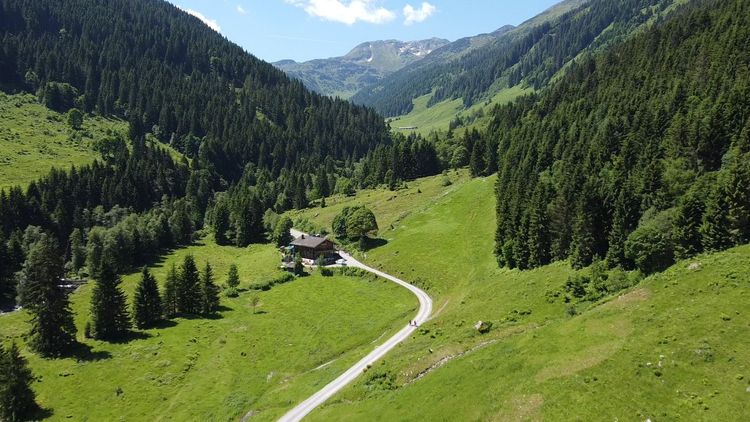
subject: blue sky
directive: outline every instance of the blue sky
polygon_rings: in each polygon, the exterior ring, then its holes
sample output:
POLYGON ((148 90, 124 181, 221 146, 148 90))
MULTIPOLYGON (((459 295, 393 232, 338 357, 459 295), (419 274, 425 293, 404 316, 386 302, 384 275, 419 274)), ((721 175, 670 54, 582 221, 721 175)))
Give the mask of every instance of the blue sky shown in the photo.
POLYGON ((199 17, 228 38, 259 58, 269 61, 292 59, 299 61, 344 55, 357 44, 368 41, 385 39, 414 40, 437 37, 455 40, 459 38, 493 31, 506 24, 516 25, 532 17, 558 2, 558 0, 310 0, 170 0, 173 4, 199 17))

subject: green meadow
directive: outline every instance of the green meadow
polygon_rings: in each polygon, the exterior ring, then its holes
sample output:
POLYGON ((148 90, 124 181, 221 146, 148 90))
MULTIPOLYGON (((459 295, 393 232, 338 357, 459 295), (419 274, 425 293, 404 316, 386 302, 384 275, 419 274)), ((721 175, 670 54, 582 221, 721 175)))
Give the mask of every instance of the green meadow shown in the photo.
POLYGON ((458 135, 464 130, 473 128, 480 129, 485 128, 490 119, 488 115, 495 106, 508 103, 520 96, 533 93, 534 89, 518 85, 513 87, 494 89, 495 93, 490 95, 488 99, 474 104, 468 108, 464 108, 462 99, 446 100, 428 107, 428 102, 432 96, 432 93, 413 99, 413 110, 406 115, 389 119, 391 128, 394 132, 407 133, 412 131, 399 129, 401 127, 416 127, 415 132, 425 136, 433 132, 447 132, 450 122, 458 116, 465 118, 481 111, 485 113, 483 117, 479 117, 470 124, 457 130, 458 135))
POLYGON ((25 185, 45 175, 53 168, 69 169, 72 165, 79 166, 87 164, 99 156, 93 148, 93 141, 113 132, 127 132, 127 123, 120 120, 86 116, 81 130, 75 131, 68 126, 66 115, 48 109, 39 103, 36 96, 29 94, 10 95, 0 92, 0 176, 0 190, 15 185, 25 185))
MULTIPOLYGON (((393 192, 380 190, 362 192, 352 198, 336 198, 331 208, 363 203, 371 207, 380 221, 382 245, 366 252, 366 262, 424 287, 436 300, 433 319, 367 374, 312 414, 311 420, 649 420, 742 420, 750 411, 750 326, 745 305, 750 297, 750 245, 680 263, 665 272, 640 281, 636 274, 627 275, 637 284, 599 302, 568 303, 558 294, 573 271, 565 261, 532 271, 499 270, 493 258, 494 206, 494 178, 470 180, 461 173, 453 173, 451 186, 442 186, 441 176, 411 182, 408 189, 393 192), (493 330, 483 335, 472 327, 479 321, 493 322, 493 330)), ((303 216, 320 225, 329 224, 330 210, 310 210, 303 216)))
MULTIPOLYGON (((74 357, 46 360, 24 351, 38 382, 33 385, 40 404, 51 412, 50 420, 102 421, 107 420, 237 420, 247 414, 253 415, 253 420, 273 420, 334 378, 374 347, 373 341, 387 336, 401 328, 417 308, 417 300, 406 290, 380 279, 337 276, 323 277, 316 273, 264 291, 247 290, 248 285, 278 276, 279 253, 269 245, 255 245, 244 249, 218 246, 209 240, 175 251, 150 268, 162 284, 168 268, 174 263, 179 265, 186 254, 192 254, 200 267, 210 262, 219 283, 223 283, 230 265, 234 262, 239 268, 242 292, 238 298, 222 298, 220 315, 214 319, 178 318, 156 329, 137 331, 128 343, 116 344, 84 339, 83 330, 87 319, 92 284, 84 285, 71 296, 82 348, 74 357), (250 302, 257 296, 261 301, 255 311, 250 302)), ((0 338, 22 342, 28 318, 24 311, 0 316, 0 338)), ((131 298, 139 273, 124 276, 122 287, 131 298)))

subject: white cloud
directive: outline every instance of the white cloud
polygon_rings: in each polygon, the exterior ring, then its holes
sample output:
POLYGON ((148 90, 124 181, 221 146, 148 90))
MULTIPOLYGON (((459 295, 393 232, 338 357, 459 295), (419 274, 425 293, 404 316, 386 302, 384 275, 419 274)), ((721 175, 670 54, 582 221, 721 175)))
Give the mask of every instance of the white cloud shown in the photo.
POLYGON ((206 25, 210 28, 217 32, 221 33, 221 28, 217 21, 208 18, 201 13, 192 9, 181 9, 190 15, 194 16, 200 20, 206 25))
POLYGON ((236 7, 237 12, 242 15, 246 15, 247 13, 247 12, 242 6, 238 4, 236 7))
POLYGON ((343 23, 348 25, 352 25, 359 21, 377 24, 387 23, 395 19, 396 15, 393 11, 387 9, 376 5, 374 0, 285 0, 285 2, 303 8, 308 14, 325 20, 343 23))
POLYGON ((429 17, 434 14, 437 10, 435 6, 427 2, 423 2, 420 9, 415 9, 412 5, 408 4, 403 8, 403 13, 405 18, 404 23, 406 25, 410 25, 414 23, 419 23, 425 21, 429 17))

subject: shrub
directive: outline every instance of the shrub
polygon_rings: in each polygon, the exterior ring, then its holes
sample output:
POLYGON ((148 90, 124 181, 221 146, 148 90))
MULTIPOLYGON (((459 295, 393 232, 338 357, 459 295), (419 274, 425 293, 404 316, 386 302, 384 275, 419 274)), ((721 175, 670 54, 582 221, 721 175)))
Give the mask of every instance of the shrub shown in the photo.
POLYGON ((264 282, 260 282, 251 284, 249 288, 252 290, 259 290, 266 291, 270 290, 273 286, 290 282, 296 279, 295 275, 288 273, 286 273, 275 278, 264 282))
POLYGON ((634 262, 639 270, 647 274, 662 271, 674 263, 674 242, 672 236, 672 213, 664 212, 657 215, 650 220, 642 223, 634 232, 629 235, 625 245, 625 253, 626 257, 634 262))
POLYGON ((234 287, 227 287, 229 288, 225 289, 224 294, 226 297, 235 298, 239 296, 239 294, 238 290, 234 287))

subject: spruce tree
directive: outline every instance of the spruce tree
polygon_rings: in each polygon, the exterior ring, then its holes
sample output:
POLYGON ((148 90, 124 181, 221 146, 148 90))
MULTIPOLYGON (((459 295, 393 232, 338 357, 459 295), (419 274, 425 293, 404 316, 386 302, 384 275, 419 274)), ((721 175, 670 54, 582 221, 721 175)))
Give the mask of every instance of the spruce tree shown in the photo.
POLYGON ((677 211, 674 223, 675 257, 678 259, 686 259, 696 255, 703 251, 701 240, 701 227, 704 208, 703 200, 694 193, 689 193, 684 198, 677 211))
POLYGON ((201 298, 200 302, 201 314, 206 315, 212 315, 218 310, 219 304, 219 290, 214 281, 213 271, 210 263, 206 263, 204 270, 201 275, 200 283, 200 287, 201 298))
POLYGON ((201 302, 200 279, 197 267, 194 259, 191 255, 187 255, 184 260, 179 273, 176 292, 177 306, 178 312, 188 314, 198 314, 201 310, 201 302))
POLYGON ((179 278, 176 266, 173 263, 168 271, 165 283, 163 302, 163 310, 165 318, 172 318, 176 316, 179 308, 178 306, 177 293, 179 282, 179 278))
POLYGON ((237 266, 234 264, 232 264, 229 269, 227 281, 227 286, 231 288, 236 288, 240 285, 240 280, 237 266))
POLYGON ((230 227, 230 216, 228 207, 224 201, 219 201, 214 208, 213 225, 214 238, 217 244, 221 245, 225 245, 228 241, 226 234, 230 227))
POLYGON ((33 376, 26 359, 22 357, 16 344, 14 341, 7 350, 0 344, 0 420, 11 422, 28 420, 38 408, 35 399, 35 394, 31 387, 33 376))
POLYGON ((147 267, 143 267, 142 273, 140 281, 136 288, 133 306, 133 316, 135 324, 140 329, 153 327, 161 318, 162 314, 162 306, 161 299, 157 283, 155 279, 149 271, 147 267))
POLYGON ((86 246, 81 229, 75 228, 72 232, 69 239, 71 270, 76 273, 85 265, 86 257, 86 246))
POLYGON ((15 287, 12 272, 10 266, 9 255, 7 249, 6 241, 1 229, 0 232, 0 303, 12 301, 15 294, 15 287))
POLYGON ((709 251, 720 251, 728 248, 731 244, 731 228, 727 211, 726 196, 720 190, 716 190, 707 200, 702 224, 700 228, 701 237, 701 243, 704 250, 709 251))
POLYGON ((31 314, 29 346, 44 357, 58 356, 68 351, 76 342, 76 330, 67 295, 59 286, 60 281, 64 272, 63 260, 56 241, 44 233, 40 239, 29 248, 26 261, 20 274, 19 291, 20 304, 31 314))
POLYGON ((101 267, 95 272, 96 282, 92 293, 91 304, 91 333, 94 338, 109 341, 122 339, 127 333, 131 327, 131 322, 127 307, 127 297, 120 287, 120 278, 114 271, 113 266, 109 263, 103 263, 101 267))
POLYGON ((750 241, 750 163, 747 162, 750 157, 746 155, 739 159, 735 159, 729 166, 726 172, 726 176, 723 181, 723 191, 725 192, 727 208, 727 216, 730 226, 731 240, 733 244, 743 244, 750 241))

